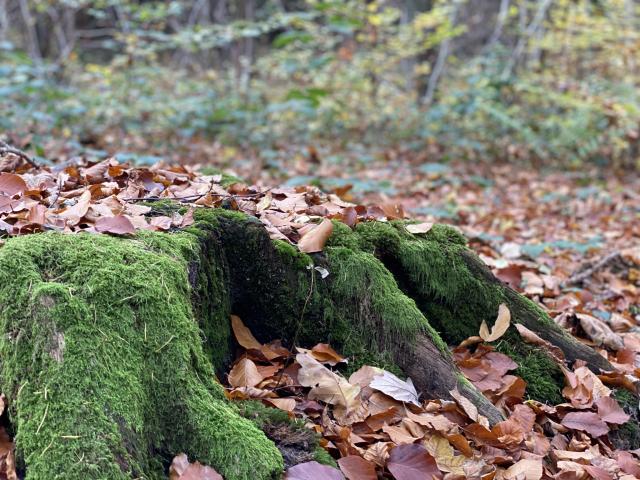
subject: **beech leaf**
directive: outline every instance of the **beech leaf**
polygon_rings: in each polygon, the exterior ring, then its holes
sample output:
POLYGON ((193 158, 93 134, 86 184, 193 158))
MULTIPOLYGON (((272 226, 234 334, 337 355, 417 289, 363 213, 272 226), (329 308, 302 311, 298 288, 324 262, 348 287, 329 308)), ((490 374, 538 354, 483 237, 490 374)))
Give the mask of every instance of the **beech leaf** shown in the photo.
POLYGON ((568 428, 585 431, 594 437, 597 437, 608 434, 609 430, 606 424, 595 412, 571 412, 566 414, 562 421, 562 425, 568 428))
POLYGON ((345 478, 340 471, 332 467, 325 465, 323 465, 315 461, 303 463, 294 466, 288 469, 285 475, 285 480, 345 480, 345 478))
POLYGON ((374 464, 357 455, 348 455, 348 456, 341 458, 337 462, 342 472, 348 480, 377 480, 377 476, 374 464))
POLYGON ((487 325, 485 321, 483 321, 480 328, 479 335, 485 342, 492 342, 502 337, 507 330, 510 324, 511 316, 509 309, 505 304, 500 304, 497 318, 493 327, 492 328, 490 333, 487 325))
POLYGON ((29 188, 23 178, 19 175, 14 174, 10 173, 0 173, 0 193, 10 196, 25 192, 29 188))
POLYGON ((247 328, 239 317, 235 315, 231 315, 231 319, 232 329, 234 333, 236 339, 240 345, 246 349, 255 349, 259 350, 262 348, 262 344, 256 340, 249 329, 247 328))
POLYGON ((438 468, 435 459, 428 452, 424 446, 417 444, 406 444, 395 447, 390 454, 387 463, 387 467, 396 480, 430 480, 434 478, 443 478, 438 468))
POLYGON ((369 386, 399 401, 411 403, 415 405, 420 406, 418 394, 410 378, 404 381, 388 371, 384 370, 382 374, 374 377, 369 386))
POLYGON ((198 462, 191 463, 189 462, 186 454, 183 453, 176 456, 173 460, 169 470, 169 480, 224 480, 223 477, 212 468, 207 466, 204 466, 198 462))
POLYGON ((347 380, 331 371, 310 355, 305 353, 298 353, 295 358, 301 367, 298 373, 298 380, 302 386, 313 387, 309 393, 308 398, 322 401, 329 404, 342 406, 349 410, 355 409, 360 403, 358 396, 360 392, 360 387, 356 385, 351 385, 347 380))
POLYGON ((298 243, 298 247, 301 252, 310 253, 319 252, 323 250, 326 242, 333 232, 333 224, 331 220, 324 218, 322 222, 306 233, 301 238, 298 243))
POLYGON ((135 234, 135 228, 129 219, 125 216, 121 215, 110 217, 101 217, 96 220, 95 225, 96 230, 101 233, 109 233, 118 235, 135 234))
POLYGON ((261 382, 263 378, 253 361, 247 358, 243 358, 235 364, 228 376, 229 384, 234 387, 254 387, 261 382))

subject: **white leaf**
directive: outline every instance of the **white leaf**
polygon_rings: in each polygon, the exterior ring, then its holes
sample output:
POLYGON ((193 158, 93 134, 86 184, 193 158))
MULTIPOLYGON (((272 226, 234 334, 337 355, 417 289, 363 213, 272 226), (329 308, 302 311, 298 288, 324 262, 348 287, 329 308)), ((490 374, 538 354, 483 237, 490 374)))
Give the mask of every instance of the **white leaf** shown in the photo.
POLYGON ((410 378, 404 381, 388 371, 383 371, 382 375, 374 377, 369 386, 399 401, 408 402, 420 406, 418 399, 418 394, 410 378))

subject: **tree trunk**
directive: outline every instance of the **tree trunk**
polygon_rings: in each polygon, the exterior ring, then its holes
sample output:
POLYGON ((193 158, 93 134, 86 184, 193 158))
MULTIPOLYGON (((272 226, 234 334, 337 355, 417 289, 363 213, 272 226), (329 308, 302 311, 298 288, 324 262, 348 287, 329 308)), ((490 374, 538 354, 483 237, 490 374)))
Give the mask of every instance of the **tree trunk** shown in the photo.
MULTIPOLYGON (((239 314, 260 341, 281 338, 290 344, 309 346, 323 340, 351 357, 353 366, 371 364, 406 372, 426 397, 447 398, 455 387, 493 423, 502 420, 502 414, 460 374, 435 326, 449 342, 477 332, 482 318, 494 319, 499 303, 507 303, 515 320, 562 348, 569 360, 584 358, 592 368, 609 368, 608 362, 558 328, 541 309, 495 279, 488 270, 464 245, 464 238, 449 227, 436 225, 427 235, 411 236, 402 225, 374 222, 360 224, 354 230, 337 223, 325 252, 310 256, 281 241, 272 241, 258 220, 221 209, 197 209, 195 226, 173 233, 141 232, 129 239, 98 235, 39 234, 8 239, 0 251, 0 360, 0 390, 8 396, 18 458, 28 480, 120 478, 163 478, 168 459, 180 452, 217 469, 227 480, 277 478, 284 465, 278 449, 254 424, 240 416, 236 407, 225 400, 220 384, 215 381, 214 369, 221 373, 232 359, 233 343, 229 323, 230 313, 239 314), (330 271, 324 280, 315 266, 330 271)), ((507 336, 502 349, 517 357, 523 347, 516 335, 507 336)), ((561 386, 535 367, 529 367, 552 393, 558 393, 561 386)), ((173 206, 156 204, 157 211, 173 206)))

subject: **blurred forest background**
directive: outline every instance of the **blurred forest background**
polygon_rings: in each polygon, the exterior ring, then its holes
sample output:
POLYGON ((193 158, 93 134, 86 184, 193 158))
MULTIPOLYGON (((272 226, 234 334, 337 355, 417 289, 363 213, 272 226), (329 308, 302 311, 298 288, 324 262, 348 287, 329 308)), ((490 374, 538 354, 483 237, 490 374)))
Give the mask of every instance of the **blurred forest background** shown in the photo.
POLYGON ((151 163, 168 155, 178 159, 235 156, 241 151, 260 159, 261 168, 278 165, 278 158, 294 154, 341 164, 347 157, 362 162, 392 153, 412 154, 422 162, 473 161, 505 161, 570 169, 598 166, 629 172, 640 165, 640 3, 635 0, 327 0, 165 0, 0 0, 0 128, 13 142, 41 156, 56 150, 61 155, 90 154, 98 157, 116 152, 137 163, 151 163))

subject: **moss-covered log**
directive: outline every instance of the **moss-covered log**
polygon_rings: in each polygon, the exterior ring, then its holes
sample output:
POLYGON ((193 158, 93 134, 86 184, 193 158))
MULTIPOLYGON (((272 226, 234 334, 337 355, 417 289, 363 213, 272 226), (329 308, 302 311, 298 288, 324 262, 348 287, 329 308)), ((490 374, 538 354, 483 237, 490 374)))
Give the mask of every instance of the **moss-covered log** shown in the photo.
MULTIPOLYGON (((161 478, 171 456, 180 452, 218 469, 228 480, 278 478, 283 466, 282 456, 270 440, 225 400, 213 370, 222 371, 231 359, 233 345, 229 324, 229 313, 239 314, 261 341, 281 338, 292 344, 311 345, 319 341, 329 342, 353 359, 353 367, 368 363, 409 374, 424 394, 444 399, 456 387, 493 423, 502 419, 501 413, 459 374, 437 329, 450 341, 477 333, 480 320, 494 317, 499 303, 507 301, 516 319, 565 350, 569 358, 585 358, 595 367, 608 365, 597 361, 589 349, 578 349, 537 307, 496 281, 466 249, 463 238, 449 227, 437 226, 421 238, 407 233, 401 224, 360 224, 354 232, 339 223, 324 253, 310 256, 283 242, 271 240, 258 221, 232 211, 198 209, 194 226, 177 233, 140 233, 128 239, 94 235, 41 234, 9 239, 0 250, 0 374, 0 390, 8 396, 19 461, 29 480, 121 478, 161 478), (324 280, 316 267, 330 271, 324 280)), ((507 341, 505 350, 518 343, 507 341)))

